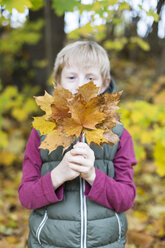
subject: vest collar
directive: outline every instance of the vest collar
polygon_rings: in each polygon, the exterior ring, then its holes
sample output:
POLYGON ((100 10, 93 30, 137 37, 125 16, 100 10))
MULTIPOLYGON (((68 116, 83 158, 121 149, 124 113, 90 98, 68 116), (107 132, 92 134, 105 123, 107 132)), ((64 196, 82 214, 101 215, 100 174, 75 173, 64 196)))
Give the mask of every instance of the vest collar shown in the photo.
POLYGON ((108 87, 106 89, 102 94, 107 93, 105 92, 110 93, 118 91, 117 90, 117 89, 116 85, 113 79, 111 77, 111 80, 108 87))

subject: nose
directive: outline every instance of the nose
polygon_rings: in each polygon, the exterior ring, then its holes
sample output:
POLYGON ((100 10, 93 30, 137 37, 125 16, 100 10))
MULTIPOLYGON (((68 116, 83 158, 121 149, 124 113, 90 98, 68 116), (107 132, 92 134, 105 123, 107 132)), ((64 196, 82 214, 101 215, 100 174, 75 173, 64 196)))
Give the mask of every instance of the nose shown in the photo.
POLYGON ((78 87, 80 87, 87 83, 84 79, 82 82, 82 80, 78 83, 78 87))
POLYGON ((80 75, 78 81, 78 87, 80 87, 89 82, 91 80, 87 80, 87 78, 83 76, 80 75))

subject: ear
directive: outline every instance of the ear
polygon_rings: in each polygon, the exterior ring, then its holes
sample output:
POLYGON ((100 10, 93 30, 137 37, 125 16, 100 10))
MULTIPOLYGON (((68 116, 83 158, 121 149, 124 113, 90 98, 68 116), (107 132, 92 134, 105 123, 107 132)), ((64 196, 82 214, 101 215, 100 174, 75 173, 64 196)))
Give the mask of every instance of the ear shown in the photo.
POLYGON ((105 86, 108 87, 111 80, 111 77, 110 76, 106 78, 108 79, 105 80, 105 86))

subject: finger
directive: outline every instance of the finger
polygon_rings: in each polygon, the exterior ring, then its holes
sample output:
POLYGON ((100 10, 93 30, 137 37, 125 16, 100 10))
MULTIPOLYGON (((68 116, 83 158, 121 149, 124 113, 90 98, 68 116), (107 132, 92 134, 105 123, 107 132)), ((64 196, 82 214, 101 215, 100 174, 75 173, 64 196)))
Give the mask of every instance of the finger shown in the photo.
POLYGON ((86 150, 78 147, 77 147, 71 150, 71 152, 72 155, 81 155, 87 158, 88 155, 86 150))
POLYGON ((81 148, 79 149, 84 149, 86 153, 94 154, 93 153, 93 151, 88 144, 80 142, 73 146, 75 148, 73 149, 81 148))
POLYGON ((77 165, 77 164, 70 163, 68 164, 69 168, 70 168, 75 171, 81 173, 87 173, 88 172, 88 168, 86 167, 77 165))
POLYGON ((73 147, 76 147, 85 148, 89 147, 87 143, 80 142, 76 143, 73 147))
POLYGON ((87 159, 86 159, 82 156, 71 156, 70 158, 69 156, 68 162, 75 163, 81 165, 88 166, 89 163, 87 159))

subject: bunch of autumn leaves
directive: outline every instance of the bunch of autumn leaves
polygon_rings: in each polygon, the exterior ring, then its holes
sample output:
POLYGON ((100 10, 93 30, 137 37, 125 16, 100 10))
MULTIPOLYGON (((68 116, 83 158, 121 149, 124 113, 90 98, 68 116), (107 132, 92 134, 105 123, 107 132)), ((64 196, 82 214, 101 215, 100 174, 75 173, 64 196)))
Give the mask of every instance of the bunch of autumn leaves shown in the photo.
POLYGON ((46 133, 46 138, 42 142, 39 148, 48 149, 49 153, 56 149, 59 146, 63 146, 65 149, 72 144, 74 140, 84 133, 88 144, 92 142, 100 146, 104 143, 112 145, 118 142, 119 139, 117 135, 112 132, 112 129, 118 124, 122 124, 119 120, 119 115, 116 111, 119 109, 118 104, 122 92, 106 93, 98 95, 99 86, 97 88, 92 81, 78 88, 78 92, 73 95, 70 91, 66 89, 61 86, 55 86, 54 88, 53 95, 48 94, 45 90, 45 96, 34 97, 37 104, 46 114, 41 117, 34 117, 33 127, 40 131, 41 135, 45 135, 46 133))

